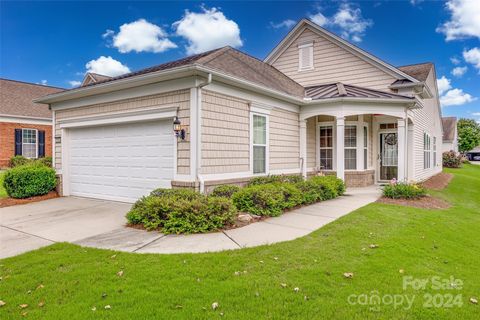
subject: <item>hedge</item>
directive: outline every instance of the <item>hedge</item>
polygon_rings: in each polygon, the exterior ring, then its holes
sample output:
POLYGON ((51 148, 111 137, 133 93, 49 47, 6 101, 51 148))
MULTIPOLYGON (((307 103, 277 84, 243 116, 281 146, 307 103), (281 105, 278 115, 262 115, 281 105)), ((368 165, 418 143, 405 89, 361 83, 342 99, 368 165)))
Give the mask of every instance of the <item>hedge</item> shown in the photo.
POLYGON ((19 155, 12 157, 10 160, 10 167, 14 168, 15 167, 21 166, 29 164, 34 164, 43 165, 48 167, 52 167, 52 157, 44 157, 36 159, 30 159, 20 155, 19 155))
POLYGON ((54 189, 57 183, 55 171, 54 169, 42 165, 34 164, 28 164, 26 165, 20 166, 7 170, 4 177, 4 186, 9 196, 13 198, 26 198, 46 194, 54 189))
POLYGON ((220 185, 213 190, 211 194, 213 196, 220 197, 224 197, 228 198, 232 197, 234 193, 238 192, 241 188, 239 186, 235 185, 220 185))

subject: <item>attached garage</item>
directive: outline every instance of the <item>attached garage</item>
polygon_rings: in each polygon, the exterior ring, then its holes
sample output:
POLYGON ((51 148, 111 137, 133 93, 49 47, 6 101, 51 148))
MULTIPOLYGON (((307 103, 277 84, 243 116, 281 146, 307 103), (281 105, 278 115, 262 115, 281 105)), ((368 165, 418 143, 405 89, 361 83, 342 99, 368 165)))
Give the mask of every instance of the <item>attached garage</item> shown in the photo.
POLYGON ((174 175, 175 147, 171 119, 158 119, 147 121, 92 125, 73 126, 64 129, 64 138, 67 142, 64 151, 64 187, 67 187, 70 195, 128 202, 133 202, 144 195, 159 187, 170 188, 174 175))

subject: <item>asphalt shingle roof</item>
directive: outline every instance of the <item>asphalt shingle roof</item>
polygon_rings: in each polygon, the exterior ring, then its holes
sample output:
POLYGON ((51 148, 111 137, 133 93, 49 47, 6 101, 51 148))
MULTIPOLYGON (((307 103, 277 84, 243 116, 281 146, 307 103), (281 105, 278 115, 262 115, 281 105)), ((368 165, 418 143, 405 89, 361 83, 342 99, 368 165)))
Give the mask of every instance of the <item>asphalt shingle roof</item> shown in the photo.
POLYGON ((455 130, 457 122, 457 118, 455 117, 444 117, 442 118, 443 132, 443 140, 446 141, 453 141, 455 136, 455 130))

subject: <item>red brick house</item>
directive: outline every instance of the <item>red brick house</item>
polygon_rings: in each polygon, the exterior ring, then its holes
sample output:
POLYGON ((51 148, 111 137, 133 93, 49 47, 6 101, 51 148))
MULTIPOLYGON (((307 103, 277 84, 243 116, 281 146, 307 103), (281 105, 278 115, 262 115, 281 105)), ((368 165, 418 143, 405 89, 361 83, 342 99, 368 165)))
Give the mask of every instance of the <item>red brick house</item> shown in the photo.
POLYGON ((5 79, 0 79, 0 168, 8 167, 10 163, 10 158, 16 155, 22 155, 28 158, 38 158, 52 155, 52 114, 48 106, 44 104, 34 103, 32 100, 48 94, 58 93, 64 89, 54 87, 23 82, 5 79))

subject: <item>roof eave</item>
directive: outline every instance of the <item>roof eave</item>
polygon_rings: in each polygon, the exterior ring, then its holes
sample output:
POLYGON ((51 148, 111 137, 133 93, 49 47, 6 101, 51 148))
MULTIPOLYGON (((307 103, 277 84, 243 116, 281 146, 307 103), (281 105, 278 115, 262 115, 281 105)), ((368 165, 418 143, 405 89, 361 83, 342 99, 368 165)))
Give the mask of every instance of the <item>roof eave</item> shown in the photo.
POLYGON ((415 99, 411 98, 369 98, 347 97, 335 97, 337 98, 332 98, 320 99, 316 100, 304 101, 304 103, 309 105, 314 104, 322 104, 333 103, 344 102, 365 103, 385 103, 396 104, 407 105, 412 104, 412 105, 416 103, 415 99))

